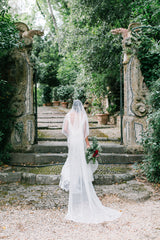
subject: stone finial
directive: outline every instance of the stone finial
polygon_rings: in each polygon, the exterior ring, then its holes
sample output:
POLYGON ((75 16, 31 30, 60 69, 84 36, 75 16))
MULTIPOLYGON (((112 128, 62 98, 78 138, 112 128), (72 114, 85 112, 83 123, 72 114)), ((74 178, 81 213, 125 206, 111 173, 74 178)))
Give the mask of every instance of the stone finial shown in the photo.
POLYGON ((138 27, 140 26, 140 23, 131 23, 130 25, 129 23, 128 29, 124 28, 120 28, 114 29, 111 30, 111 33, 115 35, 121 34, 124 42, 125 38, 126 40, 126 38, 131 37, 131 32, 133 28, 136 28, 138 29, 135 30, 138 31, 140 30, 137 28, 138 27))
POLYGON ((111 32, 113 35, 121 35, 123 39, 122 42, 123 51, 124 53, 123 64, 127 64, 129 61, 132 54, 133 49, 131 48, 132 42, 131 38, 133 37, 132 34, 132 29, 137 28, 135 32, 137 32, 141 29, 138 29, 138 27, 141 25, 138 23, 131 23, 130 25, 129 23, 128 29, 124 28, 122 28, 112 29, 111 32))
POLYGON ((130 32, 129 29, 123 28, 118 28, 116 29, 112 29, 111 32, 113 35, 117 35, 121 34, 123 39, 124 40, 130 36, 130 32))
POLYGON ((31 38, 29 39, 33 40, 33 36, 35 35, 39 36, 43 36, 44 34, 45 33, 39 30, 28 30, 30 31, 26 31, 22 33, 22 38, 31 38))
POLYGON ((44 35, 44 32, 39 30, 29 30, 28 26, 24 23, 22 22, 18 22, 15 24, 18 30, 19 30, 20 38, 23 39, 26 46, 32 45, 33 40, 33 36, 35 35, 42 36, 44 35))

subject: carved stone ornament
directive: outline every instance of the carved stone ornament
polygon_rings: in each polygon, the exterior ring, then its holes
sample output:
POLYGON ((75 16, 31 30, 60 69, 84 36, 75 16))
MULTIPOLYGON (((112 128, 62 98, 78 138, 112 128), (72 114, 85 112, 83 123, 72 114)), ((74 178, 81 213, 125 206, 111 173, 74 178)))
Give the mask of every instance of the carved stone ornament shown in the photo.
POLYGON ((20 38, 24 40, 24 44, 27 46, 33 45, 32 44, 33 40, 33 36, 35 35, 42 36, 44 35, 44 32, 39 30, 29 30, 28 26, 24 23, 20 22, 18 22, 15 24, 17 28, 20 32, 20 38))
POLYGON ((144 117, 147 113, 147 108, 143 98, 136 97, 134 100, 134 104, 132 104, 132 110, 136 116, 140 117, 144 117))
POLYGON ((124 55, 123 60, 123 64, 127 64, 129 62, 132 55, 135 51, 134 52, 134 48, 132 48, 132 38, 136 38, 132 36, 132 30, 133 28, 137 28, 136 31, 137 32, 140 30, 136 27, 138 27, 141 25, 138 23, 131 23, 128 27, 128 29, 124 28, 122 28, 112 29, 111 32, 113 35, 121 35, 123 39, 122 41, 123 53, 124 55))

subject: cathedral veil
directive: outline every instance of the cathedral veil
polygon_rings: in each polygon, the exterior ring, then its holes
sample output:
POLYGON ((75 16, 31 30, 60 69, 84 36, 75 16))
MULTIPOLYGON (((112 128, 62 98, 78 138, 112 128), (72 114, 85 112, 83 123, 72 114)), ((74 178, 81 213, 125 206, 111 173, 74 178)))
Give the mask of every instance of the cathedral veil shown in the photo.
POLYGON ((67 136, 68 144, 68 157, 62 169, 60 182, 59 186, 63 189, 69 191, 69 195, 68 212, 66 216, 66 219, 84 223, 98 223, 106 221, 110 221, 115 219, 119 217, 121 213, 117 211, 103 206, 97 196, 92 183, 93 180, 89 172, 89 168, 86 162, 85 153, 85 139, 89 134, 88 117, 80 100, 74 100, 72 108, 66 116, 63 123, 62 132, 67 136))

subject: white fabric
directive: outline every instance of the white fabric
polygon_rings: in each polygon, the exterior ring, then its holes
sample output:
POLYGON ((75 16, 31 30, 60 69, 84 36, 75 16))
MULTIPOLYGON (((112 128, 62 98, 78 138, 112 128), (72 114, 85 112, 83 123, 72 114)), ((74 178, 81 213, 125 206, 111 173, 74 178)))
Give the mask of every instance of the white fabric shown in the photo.
POLYGON ((62 169, 60 182, 59 186, 66 191, 69 191, 69 195, 68 212, 66 216, 66 219, 84 223, 98 223, 106 221, 111 221, 119 217, 120 217, 121 213, 117 211, 103 206, 100 201, 96 194, 92 184, 93 178, 93 171, 95 171, 98 165, 98 163, 92 168, 92 164, 88 165, 86 162, 85 153, 85 139, 89 134, 88 119, 82 104, 79 100, 75 100, 73 104, 72 110, 67 114, 64 120, 62 132, 67 136, 68 140, 68 146, 69 150, 68 153, 68 157, 62 169), (80 107, 75 109, 74 103, 78 103, 80 107))

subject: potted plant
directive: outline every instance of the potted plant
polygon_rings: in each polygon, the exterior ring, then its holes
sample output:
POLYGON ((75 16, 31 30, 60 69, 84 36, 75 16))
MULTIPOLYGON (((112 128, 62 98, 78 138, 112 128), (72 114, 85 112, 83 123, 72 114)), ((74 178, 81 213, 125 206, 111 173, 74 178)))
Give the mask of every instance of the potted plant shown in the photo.
POLYGON ((92 75, 93 79, 93 83, 92 90, 94 100, 92 104, 94 107, 95 105, 97 119, 99 124, 101 124, 106 125, 108 121, 108 115, 109 115, 107 111, 106 112, 106 107, 104 107, 104 102, 103 104, 106 95, 108 94, 107 83, 107 78, 106 73, 93 73, 92 75))
POLYGON ((93 103, 93 104, 95 107, 97 111, 96 111, 97 113, 96 114, 98 122, 98 124, 102 125, 106 125, 108 121, 109 115, 110 114, 106 111, 105 110, 103 105, 102 100, 101 98, 96 98, 93 103))
POLYGON ((52 88, 49 86, 44 86, 43 89, 42 101, 44 106, 52 106, 52 88))
POLYGON ((71 100, 74 92, 74 90, 73 86, 68 85, 62 86, 64 85, 60 86, 57 90, 57 94, 58 94, 61 101, 61 103, 62 107, 67 108, 68 106, 68 101, 71 100))
POLYGON ((57 93, 58 88, 56 87, 55 87, 53 92, 54 96, 53 106, 54 105, 55 106, 59 106, 60 104, 58 92, 57 93))

